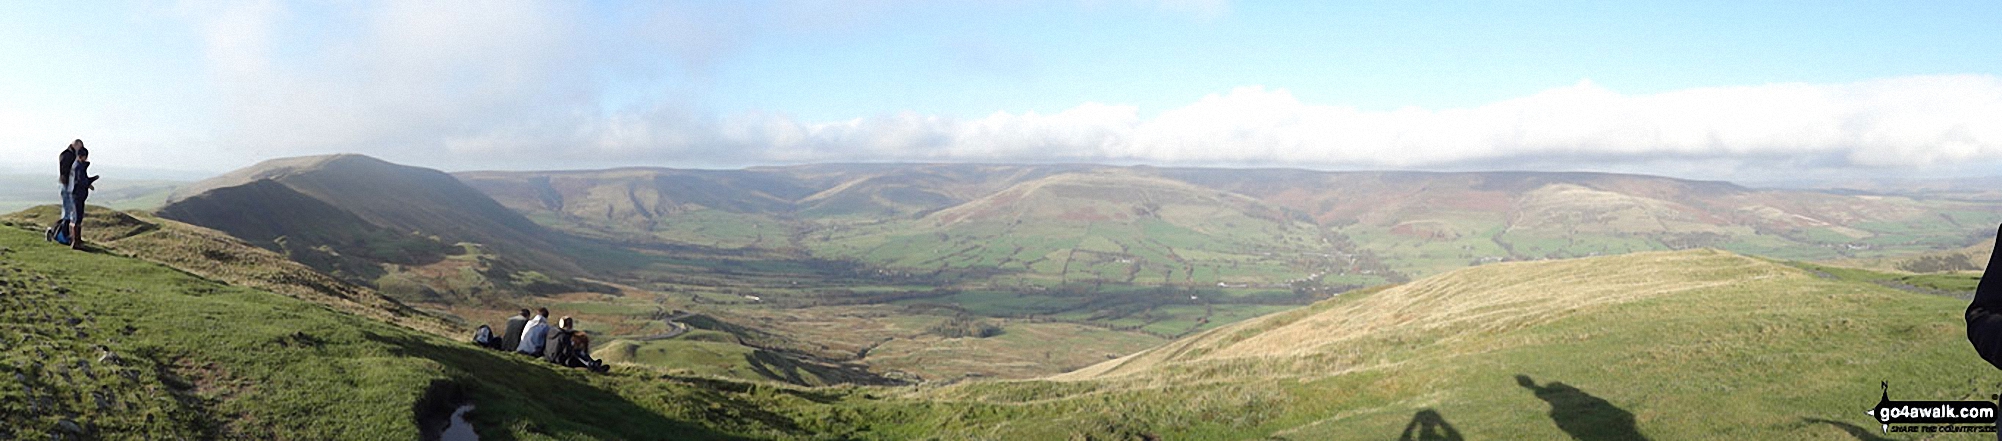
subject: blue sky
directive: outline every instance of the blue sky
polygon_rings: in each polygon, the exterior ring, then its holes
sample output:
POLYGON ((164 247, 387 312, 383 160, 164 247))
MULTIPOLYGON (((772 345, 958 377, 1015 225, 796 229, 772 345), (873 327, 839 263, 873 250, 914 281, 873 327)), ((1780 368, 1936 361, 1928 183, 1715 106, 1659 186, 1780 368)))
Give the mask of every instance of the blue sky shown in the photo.
POLYGON ((2002 156, 2001 2, 1608 2, 1508 1, 1241 2, 1224 0, 872 1, 786 0, 766 2, 0 2, 0 141, 1 165, 28 168, 72 138, 84 138, 109 166, 218 172, 275 157, 352 151, 447 170, 630 166, 714 167, 842 161, 1006 162, 1047 161, 1361 169, 1558 169, 1664 173, 1687 177, 1761 181, 1800 176, 1989 175, 2002 156))

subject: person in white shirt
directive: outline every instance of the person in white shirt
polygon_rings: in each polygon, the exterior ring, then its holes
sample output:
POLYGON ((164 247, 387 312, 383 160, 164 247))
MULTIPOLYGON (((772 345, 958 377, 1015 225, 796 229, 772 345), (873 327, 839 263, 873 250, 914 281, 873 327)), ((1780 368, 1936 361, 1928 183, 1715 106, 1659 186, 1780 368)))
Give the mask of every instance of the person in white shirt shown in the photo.
POLYGON ((549 327, 546 323, 546 318, 549 313, 547 308, 538 308, 537 313, 524 327, 518 346, 515 350, 520 353, 536 356, 542 356, 545 344, 545 340, 549 327))

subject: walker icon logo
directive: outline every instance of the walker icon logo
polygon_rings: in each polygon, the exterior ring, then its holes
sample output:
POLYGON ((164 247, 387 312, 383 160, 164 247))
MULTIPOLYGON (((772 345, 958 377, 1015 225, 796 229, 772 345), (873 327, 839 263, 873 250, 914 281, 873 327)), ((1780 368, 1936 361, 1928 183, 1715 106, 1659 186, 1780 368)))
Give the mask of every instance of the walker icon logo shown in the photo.
POLYGON ((1930 424, 1933 426, 1913 427, 1899 427, 1899 432, 1995 432, 1997 403, 1989 401, 1891 401, 1888 395, 1888 382, 1882 382, 1883 396, 1873 409, 1866 412, 1880 422, 1884 432, 1890 433, 1894 424, 1930 424), (1981 424, 1983 427, 1958 427, 1953 424, 1981 424))

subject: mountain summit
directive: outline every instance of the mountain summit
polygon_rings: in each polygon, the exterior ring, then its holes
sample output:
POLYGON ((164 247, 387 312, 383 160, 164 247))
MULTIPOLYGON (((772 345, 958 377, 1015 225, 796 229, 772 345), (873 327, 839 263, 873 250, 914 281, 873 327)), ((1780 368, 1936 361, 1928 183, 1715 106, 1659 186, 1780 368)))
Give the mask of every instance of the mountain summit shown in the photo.
POLYGON ((576 264, 557 253, 562 238, 439 170, 394 164, 363 155, 346 154, 275 159, 187 186, 170 197, 168 204, 158 211, 160 216, 219 230, 346 279, 372 285, 398 268, 436 265, 451 256, 477 251, 497 256, 492 264, 567 276, 584 273, 576 264))

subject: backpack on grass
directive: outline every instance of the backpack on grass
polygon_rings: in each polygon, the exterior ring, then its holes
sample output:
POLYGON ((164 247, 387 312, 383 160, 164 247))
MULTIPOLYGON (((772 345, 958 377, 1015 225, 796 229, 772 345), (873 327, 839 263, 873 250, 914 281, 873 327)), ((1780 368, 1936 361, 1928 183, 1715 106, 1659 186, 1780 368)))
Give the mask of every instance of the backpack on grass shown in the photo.
POLYGON ((51 226, 45 229, 45 240, 52 241, 64 245, 70 245, 70 222, 66 219, 59 219, 51 226))
POLYGON ((474 343, 478 346, 489 349, 505 351, 511 351, 513 348, 506 348, 503 337, 496 334, 494 330, 487 325, 482 324, 475 330, 473 338, 474 343))

